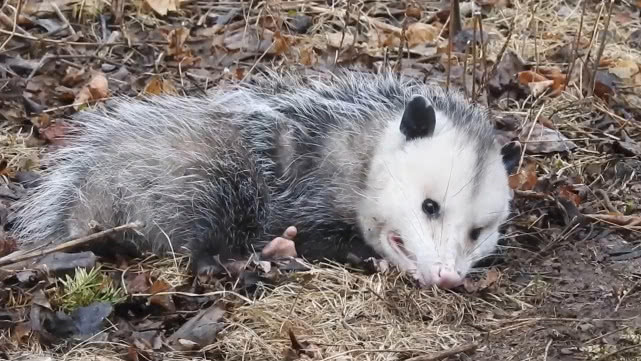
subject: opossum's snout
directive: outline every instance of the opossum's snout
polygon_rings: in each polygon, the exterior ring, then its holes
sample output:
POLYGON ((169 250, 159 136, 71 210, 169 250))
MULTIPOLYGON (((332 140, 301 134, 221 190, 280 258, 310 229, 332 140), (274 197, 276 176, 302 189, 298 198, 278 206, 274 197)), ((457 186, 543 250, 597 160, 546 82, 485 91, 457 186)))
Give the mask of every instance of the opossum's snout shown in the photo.
POLYGON ((458 272, 451 267, 438 263, 431 266, 428 270, 429 274, 429 278, 427 283, 424 276, 418 279, 424 284, 434 284, 442 288, 453 288, 462 285, 465 278, 458 272))
POLYGON ((437 263, 430 265, 420 265, 418 264, 416 255, 409 250, 400 234, 393 231, 387 232, 387 242, 392 250, 395 252, 397 257, 401 260, 399 266, 414 275, 421 285, 425 287, 433 285, 443 288, 453 288, 462 285, 465 277, 453 267, 441 263, 437 263))

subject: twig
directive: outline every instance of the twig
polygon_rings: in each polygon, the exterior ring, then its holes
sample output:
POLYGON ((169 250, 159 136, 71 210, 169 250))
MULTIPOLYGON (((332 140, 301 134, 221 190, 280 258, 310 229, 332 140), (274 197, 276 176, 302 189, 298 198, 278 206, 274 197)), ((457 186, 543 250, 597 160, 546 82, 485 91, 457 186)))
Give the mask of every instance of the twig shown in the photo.
POLYGON ((458 27, 460 27, 460 19, 458 15, 458 0, 452 0, 450 9, 449 24, 448 49, 448 57, 447 62, 448 66, 447 71, 446 86, 446 90, 449 91, 451 79, 451 64, 453 41, 454 36, 457 32, 455 23, 457 23, 457 17, 458 19, 458 27))
POLYGON ((596 76, 599 66, 601 57, 603 53, 605 47, 609 25, 614 4, 614 0, 610 0, 610 3, 608 13, 606 20, 605 28, 602 30, 601 43, 598 50, 597 55, 595 59, 593 72, 590 81, 588 91, 588 97, 592 96, 594 92, 595 80, 596 76))
POLYGON ((58 17, 64 22, 66 26, 72 34, 72 38, 77 41, 77 35, 75 31, 68 20, 64 15, 55 2, 51 2, 51 4, 57 14, 58 17))
POLYGON ((605 355, 598 360, 601 360, 599 361, 608 359, 611 357, 623 352, 628 351, 632 349, 639 348, 641 347, 641 344, 638 344, 634 345, 628 346, 612 352, 605 355))
POLYGON ((567 89, 571 76, 573 72, 575 63, 578 56, 578 51, 583 24, 587 0, 583 0, 582 11, 580 19, 580 24, 576 39, 574 46, 573 53, 568 72, 566 77, 564 86, 563 90, 567 89))
POLYGON ((435 361, 442 360, 455 355, 463 353, 472 353, 478 348, 478 344, 474 343, 469 344, 456 347, 429 355, 422 355, 406 359, 405 361, 435 361))
POLYGON ((3 50, 7 44, 11 41, 14 35, 16 35, 16 29, 18 26, 17 24, 19 15, 22 10, 23 1, 22 0, 18 0, 18 4, 16 9, 15 10, 13 22, 13 27, 10 35, 0 46, 0 50, 3 50))
POLYGON ((397 63, 395 66, 400 76, 400 73, 402 69, 402 62, 403 54, 405 46, 406 38, 406 33, 408 25, 408 21, 409 17, 405 15, 402 25, 402 31, 400 36, 401 36, 399 47, 399 51, 397 63))
POLYGON ((592 50, 598 29, 599 22, 601 18, 605 4, 603 4, 600 9, 591 34, 587 52, 585 58, 583 62, 584 65, 587 65, 589 62, 592 50))
MULTIPOLYGON (((399 35, 402 31, 402 29, 392 25, 383 22, 374 18, 370 17, 366 15, 358 16, 365 20, 372 25, 382 30, 388 31, 392 32, 399 35)), ((323 7, 315 6, 311 6, 307 8, 315 12, 326 13, 335 13, 339 17, 344 16, 346 11, 341 9, 328 9, 323 7)))
MULTIPOLYGON (((470 42, 468 41, 465 48, 465 52, 463 68, 463 73, 462 75, 464 96, 467 101, 469 97, 467 86, 467 75, 466 77, 467 69, 467 60, 469 56, 470 42)), ((472 80, 474 80, 474 74, 472 74, 472 80)))
POLYGON ((336 65, 340 56, 340 55, 344 41, 346 30, 348 28, 348 24, 350 16, 350 12, 352 0, 348 0, 347 6, 347 10, 345 11, 344 20, 344 25, 341 34, 341 38, 338 49, 337 49, 336 53, 336 57, 334 63, 334 65, 336 65))
POLYGON ((139 228, 143 225, 141 222, 134 222, 119 226, 99 232, 90 234, 76 239, 70 240, 56 246, 40 251, 29 251, 25 253, 13 254, 0 258, 0 266, 4 266, 16 263, 37 257, 69 249, 82 245, 111 234, 125 230, 139 228))
MULTIPOLYGON (((508 34, 504 43, 496 59, 497 59, 495 63, 493 65, 488 76, 488 80, 492 78, 496 72, 498 68, 499 63, 500 64, 509 44, 512 36, 513 36, 514 30, 516 23, 516 17, 513 17, 511 26, 510 27, 508 34)), ((488 82, 488 88, 489 86, 489 80, 488 82)), ((489 101, 489 96, 488 98, 488 103, 489 101)))
POLYGON ((641 217, 639 216, 614 215, 603 214, 585 214, 585 217, 587 217, 621 226, 629 227, 633 227, 641 225, 641 217))
POLYGON ((627 297, 634 292, 637 287, 641 284, 641 280, 639 280, 633 285, 632 286, 627 293, 623 294, 619 300, 616 307, 615 306, 614 312, 618 312, 619 309, 623 302, 626 298, 627 297))
POLYGON ((473 39, 472 50, 473 56, 472 71, 472 103, 476 103, 476 74, 477 52, 477 24, 476 22, 478 18, 474 17, 473 26, 473 39))
POLYGON ((487 48, 486 43, 484 40, 484 35, 482 23, 482 18, 480 12, 477 12, 478 20, 481 42, 482 59, 483 65, 483 74, 481 80, 481 87, 479 87, 479 92, 485 89, 486 93, 486 99, 487 105, 489 108, 489 89, 487 83, 487 59, 486 50, 487 48))
POLYGON ((451 26, 450 29, 450 38, 455 38, 462 29, 462 24, 460 12, 459 0, 452 0, 451 6, 450 17, 451 26))

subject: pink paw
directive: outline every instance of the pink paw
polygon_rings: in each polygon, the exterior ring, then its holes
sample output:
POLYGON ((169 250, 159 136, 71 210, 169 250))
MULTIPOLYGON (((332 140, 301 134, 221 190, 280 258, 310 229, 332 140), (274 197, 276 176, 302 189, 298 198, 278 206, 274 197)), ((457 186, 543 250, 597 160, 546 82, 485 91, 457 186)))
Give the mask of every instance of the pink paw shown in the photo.
POLYGON ((281 237, 277 237, 270 241, 261 252, 261 256, 265 258, 279 258, 296 257, 297 255, 295 247, 294 239, 297 233, 296 227, 290 225, 285 231, 281 237))

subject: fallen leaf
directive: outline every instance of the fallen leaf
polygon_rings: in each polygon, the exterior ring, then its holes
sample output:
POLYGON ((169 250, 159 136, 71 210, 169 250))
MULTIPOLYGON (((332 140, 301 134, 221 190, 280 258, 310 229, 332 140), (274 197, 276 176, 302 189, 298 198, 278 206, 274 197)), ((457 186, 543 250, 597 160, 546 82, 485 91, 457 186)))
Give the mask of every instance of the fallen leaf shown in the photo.
POLYGON ((538 123, 536 123, 530 135, 529 134, 529 128, 526 128, 525 133, 521 137, 521 142, 526 144, 526 152, 529 154, 543 154, 559 152, 566 152, 574 149, 578 146, 558 131, 545 127, 538 123))
POLYGON ((192 350, 199 347, 201 348, 213 343, 218 333, 223 327, 223 317, 225 313, 224 309, 218 305, 214 305, 202 311, 184 324, 173 334, 168 339, 168 343, 180 350, 192 350))
POLYGON ((77 69, 79 68, 69 66, 66 70, 65 75, 61 82, 64 86, 69 87, 73 87, 77 85, 83 81, 85 74, 85 68, 77 69))
POLYGON ((171 297, 172 296, 168 294, 162 295, 157 295, 157 293, 165 292, 170 291, 171 287, 166 281, 162 280, 156 280, 151 287, 151 293, 152 295, 149 300, 150 303, 163 308, 168 311, 172 312, 175 311, 175 305, 171 297))
POLYGON ((468 46, 469 46, 470 52, 475 43, 476 42, 477 49, 488 41, 488 35, 486 31, 480 32, 477 28, 476 33, 473 28, 466 27, 457 34, 453 40, 453 47, 452 51, 461 53, 465 53, 468 46))
POLYGON ((438 38, 439 29, 433 25, 416 22, 408 26, 405 34, 407 41, 407 46, 411 48, 423 44, 433 42, 438 38))
POLYGON ((299 50, 300 51, 300 55, 299 62, 303 65, 310 66, 314 65, 318 62, 318 58, 315 52, 313 47, 309 46, 311 47, 306 47, 299 50))
POLYGON ((518 79, 521 85, 527 85, 532 82, 540 82, 548 80, 545 76, 539 74, 533 71, 522 71, 517 74, 518 79))
POLYGON ((129 277, 125 280, 127 292, 130 294, 145 293, 150 292, 149 275, 143 272, 136 274, 133 279, 129 279, 129 277))
POLYGON ((47 255, 37 262, 36 266, 34 267, 57 277, 63 276, 66 274, 74 273, 76 268, 92 269, 96 264, 97 258, 93 252, 87 251, 85 252, 77 252, 71 253, 55 252, 47 255))
POLYGON ((13 239, 7 238, 3 238, 1 239, 0 240, 0 257, 2 257, 14 252, 18 249, 16 241, 13 239))
POLYGON ((533 96, 537 97, 538 96, 542 94, 554 84, 554 80, 546 80, 542 81, 532 82, 528 83, 528 86, 533 96))
POLYGON ((608 71, 621 79, 630 79, 639 72, 639 68, 636 62, 622 59, 615 62, 609 67, 608 71))
POLYGON ((73 319, 76 330, 75 336, 84 339, 88 338, 101 331, 104 320, 110 315, 113 310, 113 306, 108 302, 95 302, 87 306, 76 308, 71 314, 71 318, 73 319))
POLYGON ((555 81, 551 86, 552 92, 549 94, 555 96, 562 94, 560 93, 564 90, 566 79, 566 75, 562 73, 558 67, 540 67, 537 71, 548 79, 555 81))
POLYGON ((88 102, 93 101, 99 100, 105 98, 109 95, 109 91, 107 78, 105 76, 102 72, 96 72, 86 86, 81 89, 76 96, 74 100, 74 107, 77 111, 88 102))
POLYGON ((405 15, 409 17, 414 17, 412 18, 420 19, 422 15, 422 10, 420 7, 412 6, 408 6, 405 12, 405 15))
POLYGON ((621 153, 627 156, 636 157, 641 157, 641 145, 633 139, 626 137, 627 139, 620 141, 615 141, 614 145, 616 150, 621 153))
POLYGON ((165 79, 159 76, 152 76, 143 89, 143 93, 148 94, 156 95, 167 94, 176 94, 176 89, 174 86, 172 81, 168 79, 165 79))
POLYGON ((486 273, 484 278, 476 282, 470 279, 466 279, 464 282, 464 287, 468 293, 482 291, 488 288, 497 282, 500 278, 501 274, 497 269, 493 268, 486 273))
POLYGON ((154 11, 160 15, 164 16, 168 14, 168 12, 176 12, 179 6, 180 0, 145 0, 145 3, 154 11))
POLYGON ((641 29, 637 29, 631 33, 626 41, 626 42, 631 48, 640 49, 641 49, 641 29))
POLYGON ((493 97, 498 98, 507 93, 508 94, 515 92, 519 94, 523 93, 518 80, 518 73, 524 70, 524 63, 517 54, 512 51, 506 51, 496 68, 495 72, 488 81, 488 87, 493 97))
MULTIPOLYGON (((616 88, 616 76, 608 71, 604 70, 597 70, 595 79, 594 84, 594 95, 595 95, 604 100, 607 101, 615 94, 616 88)), ((588 81, 583 83, 587 85, 588 81)))
POLYGON ((303 15, 297 15, 293 17, 292 22, 292 27, 294 31, 300 34, 302 34, 306 33, 309 28, 313 25, 313 19, 311 16, 303 15))
POLYGON ((286 37, 282 36, 280 32, 276 32, 274 35, 274 41, 272 47, 274 54, 278 55, 282 55, 283 54, 288 50, 290 45, 286 37))
POLYGON ((189 29, 184 27, 173 29, 167 34, 167 39, 168 43, 167 48, 167 55, 179 58, 184 55, 189 54, 189 49, 185 45, 186 40, 189 38, 189 29))
POLYGON ((530 162, 525 164, 525 166, 521 167, 518 173, 513 174, 509 176, 508 181, 509 185, 511 189, 520 190, 533 190, 537 183, 538 179, 536 172, 536 163, 530 162))
POLYGON ((46 128, 40 130, 40 137, 45 140, 52 144, 59 145, 63 145, 63 140, 67 129, 67 125, 62 122, 54 123, 46 128))
MULTIPOLYGON (((327 44, 334 48, 339 48, 341 45, 341 40, 343 36, 343 32, 338 32, 334 33, 326 33, 327 44)), ((354 40, 354 36, 348 32, 345 32, 342 44, 343 47, 345 47, 352 44, 354 40)))
POLYGON ((560 197, 570 201, 576 206, 578 207, 581 203, 581 199, 580 195, 576 193, 572 187, 568 185, 564 185, 559 188, 558 193, 560 197))

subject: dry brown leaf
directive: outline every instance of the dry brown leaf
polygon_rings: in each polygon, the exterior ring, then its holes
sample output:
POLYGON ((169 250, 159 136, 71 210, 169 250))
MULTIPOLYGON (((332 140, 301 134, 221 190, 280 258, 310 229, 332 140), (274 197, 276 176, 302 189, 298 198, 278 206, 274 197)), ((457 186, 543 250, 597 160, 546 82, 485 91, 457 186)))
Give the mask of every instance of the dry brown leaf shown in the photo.
POLYGON ((520 169, 518 173, 509 176, 509 184, 510 188, 517 190, 532 190, 536 186, 538 179, 536 172, 536 163, 528 163, 520 169))
POLYGON ((327 44, 331 46, 331 47, 338 48, 341 46, 341 39, 343 39, 342 45, 344 48, 346 45, 350 45, 352 44, 354 40, 354 36, 347 32, 344 33, 344 39, 343 37, 343 33, 342 32, 338 32, 336 33, 328 33, 326 34, 327 44))
POLYGON ((170 295, 166 294, 162 295, 158 295, 158 293, 170 291, 171 287, 166 281, 162 280, 156 280, 151 287, 151 293, 152 295, 149 300, 150 304, 153 304, 161 307, 168 311, 172 312, 175 311, 175 305, 170 295))
POLYGON ((179 6, 179 0, 145 0, 145 3, 153 10, 160 15, 164 16, 168 14, 168 12, 176 12, 179 6))
POLYGON ((609 68, 608 71, 621 79, 628 79, 632 78, 639 73, 639 68, 637 63, 633 61, 621 59, 612 63, 609 68))
POLYGON ((171 30, 167 35, 167 39, 168 43, 167 48, 167 54, 171 56, 178 57, 184 54, 189 52, 188 48, 184 45, 189 36, 189 29, 182 27, 171 30))
POLYGON ((96 73, 90 81, 87 87, 90 91, 93 100, 96 100, 106 98, 109 94, 108 83, 107 79, 103 73, 96 73))
POLYGON ((276 32, 275 34, 274 32, 274 40, 272 48, 274 54, 279 55, 281 55, 288 51, 290 45, 286 37, 282 36, 280 32, 276 32))
POLYGON ((546 77, 533 71, 522 71, 517 74, 519 82, 523 85, 527 85, 532 82, 539 82, 548 80, 546 77))
POLYGON ((172 81, 168 79, 164 79, 158 76, 153 76, 147 83, 142 91, 146 94, 158 95, 165 94, 176 94, 176 90, 174 86, 172 81))
POLYGON ((548 79, 555 82, 551 85, 552 91, 550 95, 556 96, 560 94, 564 90, 566 78, 566 75, 562 73, 560 68, 556 67, 540 67, 537 71, 548 79))
POLYGON ((566 185, 559 187, 559 191, 558 193, 560 197, 570 201, 576 206, 578 207, 581 203, 581 197, 576 193, 574 191, 571 186, 566 185))
POLYGON ((409 25, 406 31, 406 37, 408 46, 411 48, 418 45, 433 42, 438 38, 439 29, 434 26, 429 24, 419 23, 414 23, 409 25))
POLYGON ((299 62, 303 65, 310 66, 315 65, 318 61, 318 57, 317 57, 313 47, 311 46, 300 49, 300 55, 299 62))
POLYGON ((420 19, 422 15, 422 9, 419 7, 410 6, 406 9, 405 14, 406 16, 411 17, 418 19, 420 19))
POLYGON ((127 290, 129 294, 146 293, 150 291, 149 278, 148 274, 142 272, 138 274, 131 280, 127 279, 126 284, 127 290))
POLYGON ((527 84, 532 94, 532 95, 537 96, 541 95, 543 93, 554 84, 554 80, 545 80, 543 81, 531 82, 527 84))
POLYGON ((66 70, 65 75, 61 82, 65 87, 73 87, 77 85, 83 81, 85 73, 85 68, 78 69, 70 66, 66 70))
MULTIPOLYGON (((14 239, 0 238, 0 257, 6 256, 7 255, 17 250, 17 244, 15 240, 14 239)), ((5 171, 4 169, 0 174, 5 171)))
POLYGON ((46 128, 40 130, 40 137, 45 140, 52 144, 61 145, 63 142, 63 138, 65 135, 67 127, 64 123, 58 122, 51 125, 46 128))
POLYGON ((107 79, 104 74, 100 72, 96 72, 86 86, 81 89, 76 96, 74 100, 74 107, 77 111, 86 103, 89 101, 94 101, 99 100, 105 98, 109 95, 108 83, 107 79))
POLYGON ((497 282, 500 278, 500 273, 497 269, 493 268, 486 273, 484 278, 476 282, 469 279, 464 280, 464 288, 469 292, 476 292, 484 290, 488 288, 497 282))

